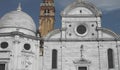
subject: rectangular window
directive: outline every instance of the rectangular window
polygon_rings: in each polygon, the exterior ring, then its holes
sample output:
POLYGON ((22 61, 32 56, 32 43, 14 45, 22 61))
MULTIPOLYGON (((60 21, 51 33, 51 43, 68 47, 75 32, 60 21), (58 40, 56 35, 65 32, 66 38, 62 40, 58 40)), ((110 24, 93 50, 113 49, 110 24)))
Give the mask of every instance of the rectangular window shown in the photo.
POLYGON ((110 68, 114 68, 114 62, 113 55, 114 57, 113 53, 113 50, 112 49, 108 49, 108 67, 110 68))
POLYGON ((57 69, 57 50, 55 49, 53 50, 52 51, 52 69, 57 69))
POLYGON ((5 70, 5 64, 0 64, 0 70, 5 70))
POLYGON ((87 67, 78 67, 78 70, 87 70, 87 67))

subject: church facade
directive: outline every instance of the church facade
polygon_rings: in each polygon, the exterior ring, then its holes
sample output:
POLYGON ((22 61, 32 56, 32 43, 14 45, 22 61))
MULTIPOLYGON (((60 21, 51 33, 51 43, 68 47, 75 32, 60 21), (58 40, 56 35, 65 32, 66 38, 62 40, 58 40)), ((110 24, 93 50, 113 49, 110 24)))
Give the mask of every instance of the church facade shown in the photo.
POLYGON ((55 12, 54 1, 52 0, 44 0, 44 3, 41 4, 40 17, 40 25, 38 31, 39 29, 40 34, 37 33, 35 24, 33 20, 27 13, 23 12, 21 6, 19 5, 17 9, 6 14, 0 19, 0 70, 120 70, 120 36, 112 31, 106 28, 102 27, 101 22, 101 18, 102 14, 100 10, 94 5, 93 4, 86 1, 78 0, 72 3, 65 8, 61 13, 62 21, 61 25, 62 25, 61 29, 54 29, 55 16, 55 12))
POLYGON ((118 35, 112 31, 106 28, 102 27, 101 22, 102 21, 101 18, 102 14, 100 10, 94 5, 86 1, 78 0, 67 6, 61 13, 62 20, 62 25, 61 29, 55 29, 47 34, 44 38, 44 43, 43 48, 44 46, 44 52, 42 57, 40 58, 42 59, 41 70, 49 70, 53 69, 58 70, 120 70, 120 63, 119 65, 120 60, 119 55, 120 57, 120 39, 119 35, 118 35))

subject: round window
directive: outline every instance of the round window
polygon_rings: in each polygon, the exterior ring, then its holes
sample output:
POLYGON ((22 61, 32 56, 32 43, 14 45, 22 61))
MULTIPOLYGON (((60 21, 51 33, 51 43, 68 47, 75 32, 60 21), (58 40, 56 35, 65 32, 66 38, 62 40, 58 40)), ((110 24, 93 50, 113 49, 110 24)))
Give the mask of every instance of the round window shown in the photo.
POLYGON ((8 47, 8 42, 2 42, 1 44, 1 48, 2 48, 4 49, 8 47))
POLYGON ((86 33, 87 30, 85 26, 84 25, 80 25, 78 26, 76 31, 80 34, 82 34, 86 33))
POLYGON ((31 47, 30 44, 24 44, 24 49, 26 50, 30 50, 31 47))

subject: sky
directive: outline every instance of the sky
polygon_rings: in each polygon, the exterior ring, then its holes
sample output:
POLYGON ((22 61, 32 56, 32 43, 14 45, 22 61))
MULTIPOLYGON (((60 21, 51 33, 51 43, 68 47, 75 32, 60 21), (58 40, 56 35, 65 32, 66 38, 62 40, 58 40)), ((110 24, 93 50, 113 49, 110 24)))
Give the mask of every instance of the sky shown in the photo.
MULTIPOLYGON (((88 1, 94 4, 99 9, 102 11, 102 26, 106 28, 110 29, 118 34, 120 34, 120 0, 86 0, 84 1, 88 1)), ((22 10, 31 16, 35 22, 37 27, 39 26, 39 21, 40 7, 40 3, 42 3, 42 0, 0 0, 0 18, 7 13, 11 11, 16 10, 16 7, 17 9, 19 3, 21 3, 22 7, 22 10)), ((56 19, 55 24, 55 28, 60 28, 61 26, 61 20, 62 16, 61 18, 60 13, 63 9, 64 11, 64 8, 73 2, 77 0, 54 0, 55 2, 55 9, 56 13, 54 14, 56 14, 55 19, 56 19)))

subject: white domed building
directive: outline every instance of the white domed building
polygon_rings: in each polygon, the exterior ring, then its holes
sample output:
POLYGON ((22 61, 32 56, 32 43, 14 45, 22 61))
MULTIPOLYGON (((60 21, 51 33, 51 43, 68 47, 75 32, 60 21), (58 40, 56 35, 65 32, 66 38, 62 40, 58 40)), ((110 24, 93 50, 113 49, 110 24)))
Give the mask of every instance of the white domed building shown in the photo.
POLYGON ((20 5, 19 5, 18 9, 14 11, 12 11, 4 15, 0 20, 0 70, 38 70, 39 53, 39 41, 37 37, 36 36, 36 26, 33 20, 29 15, 22 11, 22 9, 20 5))
MULTIPOLYGON (((120 70, 120 36, 112 31, 106 28, 102 27, 101 22, 101 16, 102 14, 100 10, 94 5, 88 2, 80 0, 77 0, 71 4, 66 7, 61 13, 62 19, 62 25, 61 29, 55 29, 47 34, 45 37, 41 38, 37 37, 36 26, 33 20, 29 15, 22 11, 20 4, 17 9, 18 10, 12 11, 4 15, 0 20, 0 70, 120 70)), ((42 7, 45 11, 42 10, 42 14, 44 11, 45 18, 52 11, 48 10, 47 10, 42 7)), ((48 6, 54 5, 46 1, 51 1, 49 0, 44 0, 47 2, 41 5, 48 6)))

